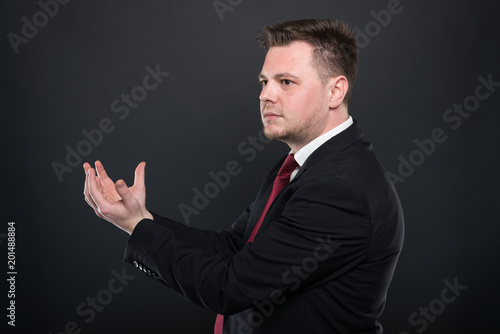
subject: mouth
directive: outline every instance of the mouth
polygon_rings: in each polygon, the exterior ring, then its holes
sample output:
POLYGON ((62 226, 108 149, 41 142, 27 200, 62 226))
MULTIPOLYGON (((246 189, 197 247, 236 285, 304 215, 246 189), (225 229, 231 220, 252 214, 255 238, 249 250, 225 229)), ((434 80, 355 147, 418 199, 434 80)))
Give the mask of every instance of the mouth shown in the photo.
POLYGON ((273 120, 279 118, 283 117, 282 116, 272 112, 264 112, 263 114, 263 118, 266 120, 273 120))

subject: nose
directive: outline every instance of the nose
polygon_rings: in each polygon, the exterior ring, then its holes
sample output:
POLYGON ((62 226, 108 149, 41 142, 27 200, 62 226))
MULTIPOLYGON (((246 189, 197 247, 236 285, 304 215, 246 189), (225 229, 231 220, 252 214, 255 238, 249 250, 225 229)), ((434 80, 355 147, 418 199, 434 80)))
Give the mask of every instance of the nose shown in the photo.
POLYGON ((275 89, 271 81, 269 81, 262 89, 259 98, 261 102, 269 102, 273 103, 276 102, 276 94, 275 89))

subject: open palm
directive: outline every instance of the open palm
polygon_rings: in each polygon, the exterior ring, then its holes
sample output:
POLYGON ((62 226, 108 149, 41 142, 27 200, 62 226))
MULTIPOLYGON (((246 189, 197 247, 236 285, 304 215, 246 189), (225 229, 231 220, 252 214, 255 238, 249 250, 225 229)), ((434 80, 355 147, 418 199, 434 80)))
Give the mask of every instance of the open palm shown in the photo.
MULTIPOLYGON (((151 218, 151 215, 146 208, 146 200, 145 177, 145 162, 141 162, 137 167, 135 171, 134 184, 128 188, 133 197, 137 199, 142 209, 144 217, 151 218)), ((102 194, 105 199, 111 203, 114 203, 123 200, 116 190, 115 182, 108 176, 101 162, 96 160, 95 166, 100 182, 97 182, 98 189, 102 194)), ((88 168, 90 168, 89 164, 88 168)))

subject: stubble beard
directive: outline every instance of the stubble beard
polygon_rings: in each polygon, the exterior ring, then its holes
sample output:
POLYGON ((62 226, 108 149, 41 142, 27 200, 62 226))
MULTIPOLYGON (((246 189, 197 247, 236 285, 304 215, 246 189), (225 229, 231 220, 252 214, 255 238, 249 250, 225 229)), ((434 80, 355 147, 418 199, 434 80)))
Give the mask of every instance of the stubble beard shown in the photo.
MULTIPOLYGON (((281 128, 276 129, 276 125, 272 123, 275 121, 267 121, 263 119, 262 120, 263 129, 265 137, 271 140, 275 140, 284 141, 289 139, 293 136, 291 132, 285 128, 281 128), (272 128, 275 128, 273 131, 272 128)), ((262 115, 265 112, 271 109, 266 103, 261 111, 262 115)), ((277 110, 276 114, 280 115, 284 118, 282 110, 277 110)), ((279 119, 279 121, 283 121, 284 119, 279 119)))
POLYGON ((283 126, 278 128, 275 124, 272 124, 272 120, 268 125, 263 120, 263 129, 265 137, 271 140, 276 140, 284 142, 290 144, 306 143, 310 141, 310 135, 308 130, 312 125, 313 122, 311 120, 304 124, 292 124, 288 127, 283 126))
MULTIPOLYGON (((290 119, 287 119, 282 110, 278 110, 277 114, 283 117, 277 120, 265 121, 267 120, 262 120, 263 126, 263 130, 265 137, 271 140, 276 140, 284 142, 290 146, 292 145, 301 147, 308 143, 312 140, 316 138, 317 135, 313 129, 317 128, 320 120, 314 117, 303 120, 290 123, 290 119), (276 122, 279 124, 272 124, 276 122)), ((265 106, 264 109, 268 109, 265 106)))
MULTIPOLYGON (((290 131, 285 128, 277 128, 276 124, 272 124, 276 121, 267 121, 263 119, 262 121, 263 129, 265 137, 271 140, 278 140, 283 141, 287 140, 291 138, 292 134, 290 131)), ((262 111, 263 114, 265 111, 271 109, 266 105, 262 111)), ((279 115, 283 115, 282 111, 280 109, 277 114, 279 115)), ((285 119, 280 117, 279 121, 283 121, 285 119)))
MULTIPOLYGON (((279 140, 283 141, 289 139, 290 139, 291 135, 286 129, 284 129, 277 131, 273 131, 268 128, 264 122, 263 124, 263 128, 265 137, 271 140, 279 140)), ((270 125, 268 126, 272 126, 274 125, 270 125)))

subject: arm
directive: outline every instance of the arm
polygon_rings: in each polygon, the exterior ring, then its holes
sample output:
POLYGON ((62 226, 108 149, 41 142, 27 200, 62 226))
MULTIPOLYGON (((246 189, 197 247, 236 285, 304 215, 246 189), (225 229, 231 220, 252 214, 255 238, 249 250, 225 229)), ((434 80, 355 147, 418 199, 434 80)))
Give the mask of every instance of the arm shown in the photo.
POLYGON ((240 251, 231 256, 209 252, 186 239, 180 232, 156 221, 144 220, 136 228, 129 240, 125 253, 124 260, 130 263, 137 262, 150 268, 161 281, 194 302, 222 314, 231 314, 251 307, 254 302, 267 299, 278 293, 284 296, 319 283, 325 279, 334 279, 358 265, 365 257, 371 239, 371 225, 363 199, 348 187, 332 177, 330 180, 320 179, 297 186, 297 182, 286 190, 292 194, 282 194, 290 197, 280 215, 251 243, 242 247, 240 251))
POLYGON ((167 228, 177 235, 178 238, 197 247, 201 248, 208 253, 214 254, 221 253, 225 254, 229 256, 240 250, 245 243, 243 240, 243 235, 248 222, 248 218, 253 206, 253 204, 248 207, 232 225, 230 230, 225 231, 216 231, 200 229, 186 226, 186 225, 153 213, 154 221, 167 228))

